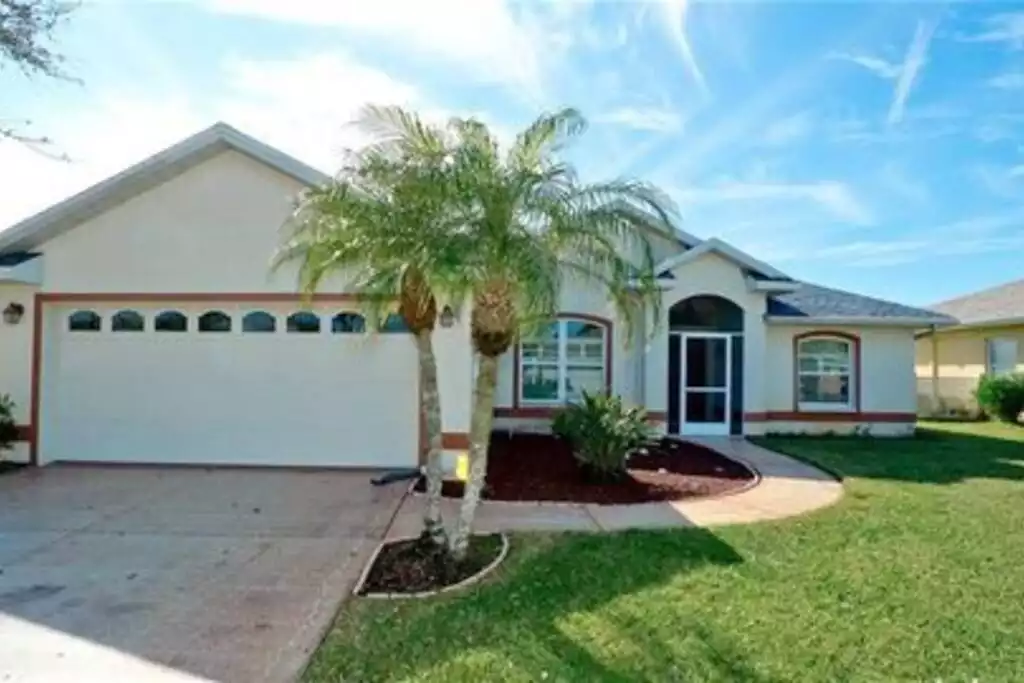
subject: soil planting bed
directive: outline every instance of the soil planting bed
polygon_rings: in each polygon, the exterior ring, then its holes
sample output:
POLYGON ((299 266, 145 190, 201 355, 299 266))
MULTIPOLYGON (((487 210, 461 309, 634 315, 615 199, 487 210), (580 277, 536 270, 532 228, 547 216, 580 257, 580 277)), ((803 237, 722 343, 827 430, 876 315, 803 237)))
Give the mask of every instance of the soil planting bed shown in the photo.
POLYGON ((400 540, 385 544, 377 554, 360 590, 360 594, 405 593, 421 593, 435 591, 457 584, 477 574, 497 559, 503 548, 502 535, 471 536, 467 557, 461 562, 453 563, 447 553, 439 549, 428 539, 423 538, 400 540))
MULTIPOLYGON (((491 500, 514 501, 555 501, 606 504, 626 504, 672 500, 719 495, 744 489, 754 481, 755 475, 746 467, 702 446, 667 439, 656 442, 630 456, 627 477, 611 482, 596 482, 589 478, 574 457, 567 443, 549 435, 495 433, 492 438, 484 497, 491 500)), ((449 481, 444 484, 444 496, 462 497, 463 483, 449 481)), ((425 483, 421 480, 415 489, 422 492, 425 483)))

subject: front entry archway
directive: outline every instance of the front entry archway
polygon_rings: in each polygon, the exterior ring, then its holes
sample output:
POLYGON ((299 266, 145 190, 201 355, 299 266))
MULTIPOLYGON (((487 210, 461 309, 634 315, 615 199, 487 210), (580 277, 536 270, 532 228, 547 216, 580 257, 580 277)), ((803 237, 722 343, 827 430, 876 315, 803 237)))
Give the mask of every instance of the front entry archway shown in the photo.
POLYGON ((668 408, 668 430, 670 434, 693 435, 725 435, 742 433, 743 398, 743 310, 732 301, 715 295, 697 295, 678 302, 669 309, 668 408))

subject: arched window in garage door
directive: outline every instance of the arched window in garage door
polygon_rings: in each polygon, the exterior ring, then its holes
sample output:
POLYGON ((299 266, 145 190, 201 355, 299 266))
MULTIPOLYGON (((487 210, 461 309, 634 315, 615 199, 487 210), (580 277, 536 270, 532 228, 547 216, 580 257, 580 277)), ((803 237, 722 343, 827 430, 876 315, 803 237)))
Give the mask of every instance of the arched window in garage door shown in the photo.
POLYGON ((101 317, 93 311, 85 310, 81 310, 71 313, 68 317, 68 330, 75 332, 91 332, 100 331, 101 327, 101 317))
POLYGON ((210 332, 219 333, 231 331, 232 324, 231 317, 222 311, 208 311, 200 316, 198 326, 199 332, 210 332))
POLYGON ((144 317, 139 312, 132 310, 124 310, 116 312, 112 317, 112 332, 139 332, 144 331, 145 325, 144 317))
POLYGON ((188 328, 188 317, 179 311, 163 311, 156 316, 154 320, 154 329, 158 332, 186 332, 188 328))
POLYGON ((242 323, 242 331, 245 333, 271 333, 276 331, 276 318, 271 314, 264 311, 254 311, 244 315, 242 323))

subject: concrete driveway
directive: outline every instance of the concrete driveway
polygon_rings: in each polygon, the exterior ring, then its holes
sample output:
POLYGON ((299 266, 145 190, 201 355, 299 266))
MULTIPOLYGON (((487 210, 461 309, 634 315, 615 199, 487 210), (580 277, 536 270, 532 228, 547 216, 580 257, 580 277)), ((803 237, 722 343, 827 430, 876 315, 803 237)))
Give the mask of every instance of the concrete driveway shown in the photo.
POLYGON ((266 470, 57 466, 0 476, 0 682, 129 681, 136 683, 209 680, 235 682, 288 681, 302 668, 398 507, 404 486, 373 487, 368 482, 373 473, 272 471, 266 470))

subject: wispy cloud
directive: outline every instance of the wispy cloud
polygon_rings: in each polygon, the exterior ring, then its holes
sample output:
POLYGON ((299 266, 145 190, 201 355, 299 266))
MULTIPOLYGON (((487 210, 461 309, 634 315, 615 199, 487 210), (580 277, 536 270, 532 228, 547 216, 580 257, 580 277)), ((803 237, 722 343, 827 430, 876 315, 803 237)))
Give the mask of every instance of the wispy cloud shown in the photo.
POLYGON ((958 35, 958 39, 964 42, 1005 43, 1015 49, 1024 49, 1024 12, 996 13, 983 21, 984 28, 976 33, 958 35))
POLYGON ((1010 90, 1024 89, 1024 72, 1007 72, 1009 73, 1000 74, 989 79, 986 82, 987 86, 999 89, 1010 90))
POLYGON ((888 61, 882 58, 866 54, 861 54, 845 52, 833 52, 828 55, 829 59, 849 62, 860 66, 878 76, 885 79, 894 80, 898 78, 902 71, 902 64, 888 61))
POLYGON ((686 23, 689 6, 688 0, 661 0, 661 7, 663 15, 663 23, 677 49, 687 70, 700 89, 706 93, 709 89, 703 72, 698 63, 687 35, 686 23))
POLYGON ((889 124, 896 124, 902 120, 906 103, 921 70, 926 63, 929 46, 938 22, 930 22, 918 21, 914 36, 909 44, 900 74, 897 80, 892 103, 887 118, 889 124))
POLYGON ((680 131, 683 127, 684 119, 680 113, 668 108, 658 107, 626 106, 612 109, 593 117, 594 122, 620 125, 637 130, 652 132, 673 133, 680 131))
POLYGON ((781 183, 725 181, 706 186, 681 188, 676 195, 682 204, 695 204, 768 201, 798 201, 809 202, 830 213, 836 218, 849 223, 860 225, 870 225, 875 221, 871 210, 858 200, 851 189, 844 183, 826 180, 806 183, 781 183))
POLYGON ((993 196, 1004 199, 1019 199, 1024 196, 1024 181, 1024 165, 1007 167, 988 164, 979 164, 969 170, 970 175, 974 178, 983 189, 993 196))
POLYGON ((813 125, 813 120, 810 112, 804 111, 774 121, 768 124, 761 139, 762 143, 771 146, 783 146, 804 138, 811 132, 813 125))
POLYGON ((895 80, 893 96, 886 119, 889 126, 902 121, 908 99, 923 68, 927 62, 929 47, 938 22, 919 20, 916 25, 914 35, 908 45, 903 61, 899 63, 889 61, 880 57, 862 53, 834 52, 828 55, 829 59, 844 61, 855 64, 886 80, 895 80))

